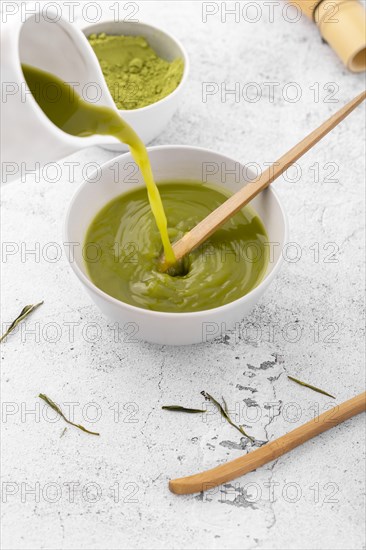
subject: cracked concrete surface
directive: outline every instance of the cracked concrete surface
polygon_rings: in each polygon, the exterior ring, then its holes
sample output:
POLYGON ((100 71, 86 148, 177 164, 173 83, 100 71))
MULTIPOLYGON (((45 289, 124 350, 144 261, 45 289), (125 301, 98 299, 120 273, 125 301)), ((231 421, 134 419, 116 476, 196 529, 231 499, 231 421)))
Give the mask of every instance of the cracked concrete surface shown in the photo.
MULTIPOLYGON (((117 332, 88 299, 63 256, 54 262, 48 243, 61 244, 64 213, 88 162, 104 163, 113 154, 98 148, 82 151, 65 160, 78 163, 73 182, 64 161, 60 161, 61 179, 56 182, 29 174, 25 182, 17 181, 2 189, 2 236, 4 243, 16 243, 2 262, 2 323, 10 322, 25 304, 46 301, 1 347, 3 415, 2 542, 5 549, 197 549, 360 549, 364 547, 364 419, 359 415, 268 465, 204 494, 178 497, 168 492, 168 480, 210 468, 247 453, 364 390, 363 306, 364 222, 364 112, 361 108, 299 162, 300 177, 294 182, 294 171, 274 184, 289 216, 291 248, 280 274, 248 318, 227 335, 219 333, 213 342, 185 348, 131 342, 129 330, 117 332), (207 414, 187 415, 160 410, 162 405, 178 404, 190 407, 206 407, 201 391, 226 399, 231 416, 255 439, 253 443, 243 437, 210 407, 207 414), (36 397, 41 391, 49 396, 74 420, 101 434, 98 438, 68 426, 36 397), (335 401, 287 380, 287 373, 336 395, 335 401)), ((218 12, 203 23, 201 2, 140 2, 138 18, 163 27, 177 35, 186 46, 191 60, 190 82, 178 114, 156 143, 192 144, 214 149, 245 162, 271 162, 364 87, 364 75, 350 75, 319 38, 310 22, 287 23, 277 1, 272 24, 265 8, 256 24, 230 17, 223 23, 218 12), (203 82, 226 83, 228 88, 255 82, 263 92, 258 102, 228 97, 223 103, 219 92, 202 101, 203 82), (296 103, 284 98, 282 91, 293 81, 301 88, 301 97, 296 103), (273 100, 268 96, 268 82, 277 83, 273 100)), ((103 17, 111 19, 110 3, 103 2, 103 17)), ((83 24, 80 9, 77 24, 83 24)))

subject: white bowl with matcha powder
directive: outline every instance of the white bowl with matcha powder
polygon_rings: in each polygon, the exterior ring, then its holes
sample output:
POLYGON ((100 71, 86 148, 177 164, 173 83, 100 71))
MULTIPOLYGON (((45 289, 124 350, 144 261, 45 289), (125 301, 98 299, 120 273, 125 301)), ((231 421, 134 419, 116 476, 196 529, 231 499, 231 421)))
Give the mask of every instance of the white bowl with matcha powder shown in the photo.
MULTIPOLYGON (((82 31, 88 39, 100 64, 110 92, 123 119, 130 124, 145 144, 149 143, 159 135, 170 121, 181 101, 189 70, 189 63, 187 54, 181 43, 168 33, 146 23, 108 21, 84 27, 82 31)), ((127 147, 111 139, 111 144, 101 146, 114 151, 126 151, 127 147)))

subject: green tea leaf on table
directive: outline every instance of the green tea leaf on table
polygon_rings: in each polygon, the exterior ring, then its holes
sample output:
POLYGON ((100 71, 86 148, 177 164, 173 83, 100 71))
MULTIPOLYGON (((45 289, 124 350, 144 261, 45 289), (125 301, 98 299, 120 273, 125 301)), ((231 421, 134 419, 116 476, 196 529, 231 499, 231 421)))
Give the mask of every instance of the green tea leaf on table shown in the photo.
POLYGON ((0 338, 0 342, 1 342, 16 328, 18 324, 22 321, 36 309, 45 302, 42 302, 44 301, 41 302, 34 305, 27 305, 23 308, 18 317, 14 320, 6 331, 0 338))
POLYGON ((181 406, 177 406, 173 405, 171 406, 162 406, 162 409, 171 411, 188 413, 192 414, 205 413, 207 412, 204 410, 189 408, 188 408, 181 406))
POLYGON ((65 417, 65 416, 62 411, 55 402, 54 402, 44 394, 39 394, 39 398, 43 400, 55 411, 69 424, 85 432, 90 434, 99 436, 100 434, 96 432, 93 432, 83 427, 82 425, 74 423, 65 417))
POLYGON ((288 375, 288 379, 289 379, 302 386, 312 389, 312 390, 327 396, 332 398, 335 399, 335 397, 329 393, 325 391, 307 383, 301 381, 293 377, 288 375))
POLYGON ((205 398, 207 400, 211 401, 218 409, 227 422, 239 431, 242 435, 246 437, 252 441, 254 441, 254 438, 247 434, 244 429, 243 426, 235 424, 230 417, 225 399, 222 396, 223 406, 215 399, 209 394, 207 392, 203 391, 201 393, 205 398))

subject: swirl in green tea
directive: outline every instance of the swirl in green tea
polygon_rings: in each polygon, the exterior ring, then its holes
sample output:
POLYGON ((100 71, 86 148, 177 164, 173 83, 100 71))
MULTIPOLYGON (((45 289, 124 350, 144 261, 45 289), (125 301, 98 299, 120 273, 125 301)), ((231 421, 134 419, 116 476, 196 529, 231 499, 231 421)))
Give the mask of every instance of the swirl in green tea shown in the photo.
MULTIPOLYGON (((145 309, 170 312, 189 312, 209 309, 224 305, 241 297, 257 286, 264 276, 268 263, 268 239, 262 222, 250 206, 246 206, 186 259, 185 273, 174 277, 158 271, 158 259, 161 253, 160 240, 144 189, 138 188, 114 199, 99 212, 89 227, 84 245, 84 255, 89 276, 96 286, 118 300, 145 309)), ((167 215, 170 239, 177 240, 228 198, 228 193, 218 188, 197 182, 172 182, 159 184, 159 190, 167 215)))

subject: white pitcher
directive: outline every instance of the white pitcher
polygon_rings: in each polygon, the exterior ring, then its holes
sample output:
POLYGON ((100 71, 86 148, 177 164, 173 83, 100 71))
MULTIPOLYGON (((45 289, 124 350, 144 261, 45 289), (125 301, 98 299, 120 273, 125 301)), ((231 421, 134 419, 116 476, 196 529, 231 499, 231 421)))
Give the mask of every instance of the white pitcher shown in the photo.
POLYGON ((52 22, 52 12, 49 8, 46 14, 29 15, 23 22, 20 16, 13 15, 10 21, 3 25, 1 43, 1 91, 1 137, 2 182, 7 182, 20 177, 20 164, 30 169, 61 158, 85 147, 98 144, 120 143, 110 136, 75 137, 64 132, 55 126, 44 113, 37 103, 26 84, 20 63, 25 63, 54 74, 66 82, 71 83, 78 94, 92 103, 110 107, 118 111, 105 82, 99 63, 83 32, 63 19, 52 22))

